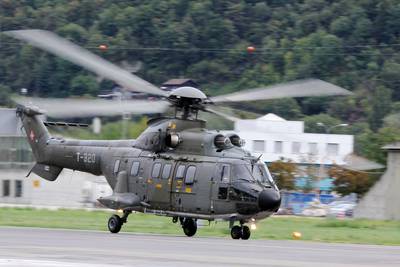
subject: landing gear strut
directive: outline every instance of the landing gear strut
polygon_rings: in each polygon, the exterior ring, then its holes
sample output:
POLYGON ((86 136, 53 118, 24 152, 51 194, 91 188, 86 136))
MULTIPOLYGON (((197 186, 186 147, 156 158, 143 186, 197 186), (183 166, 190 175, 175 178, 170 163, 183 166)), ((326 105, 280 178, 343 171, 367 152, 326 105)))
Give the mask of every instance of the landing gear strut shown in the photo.
POLYGON ((184 232, 186 236, 190 237, 195 235, 197 230, 197 223, 194 219, 188 218, 180 218, 180 221, 184 232))
POLYGON ((127 219, 131 211, 124 211, 124 213, 122 217, 119 216, 115 214, 110 217, 108 221, 108 228, 111 233, 118 233, 120 230, 123 224, 127 222, 127 219))
POLYGON ((241 226, 236 225, 231 228, 231 237, 234 239, 240 239, 240 238, 244 240, 248 240, 250 238, 251 232, 248 226, 241 224, 241 226))

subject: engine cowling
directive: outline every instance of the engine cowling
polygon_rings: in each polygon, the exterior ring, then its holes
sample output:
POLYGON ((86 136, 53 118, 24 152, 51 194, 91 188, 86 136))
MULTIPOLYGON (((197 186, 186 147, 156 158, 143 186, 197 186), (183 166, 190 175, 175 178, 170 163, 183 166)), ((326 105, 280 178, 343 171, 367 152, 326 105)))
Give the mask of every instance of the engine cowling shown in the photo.
POLYGON ((239 147, 241 147, 245 145, 245 141, 242 139, 236 134, 231 134, 227 136, 229 137, 231 144, 232 142, 232 145, 239 147))

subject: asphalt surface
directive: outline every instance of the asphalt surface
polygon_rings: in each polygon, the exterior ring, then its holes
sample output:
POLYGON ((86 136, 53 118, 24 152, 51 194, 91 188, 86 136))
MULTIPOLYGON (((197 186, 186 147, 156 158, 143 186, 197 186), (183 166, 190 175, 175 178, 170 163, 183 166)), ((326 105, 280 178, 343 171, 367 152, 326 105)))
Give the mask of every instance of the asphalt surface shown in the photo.
POLYGON ((386 246, 320 243, 297 241, 249 240, 234 240, 227 238, 190 238, 182 236, 172 236, 122 233, 112 234, 105 232, 28 228, 0 227, 0 266, 22 267, 26 266, 49 267, 53 266, 72 267, 150 266, 254 266, 294 266, 298 267, 331 266, 400 266, 400 246, 386 246))

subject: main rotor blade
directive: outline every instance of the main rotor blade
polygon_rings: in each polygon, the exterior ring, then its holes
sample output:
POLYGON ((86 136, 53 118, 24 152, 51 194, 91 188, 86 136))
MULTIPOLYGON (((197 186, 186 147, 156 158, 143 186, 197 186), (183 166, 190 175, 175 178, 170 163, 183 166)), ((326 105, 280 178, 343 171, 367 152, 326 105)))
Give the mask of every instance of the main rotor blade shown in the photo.
POLYGON ((234 116, 232 116, 223 112, 218 111, 214 109, 212 109, 208 107, 204 109, 207 112, 212 113, 216 115, 220 116, 230 121, 235 122, 240 120, 240 119, 234 116))
POLYGON ((222 102, 232 102, 251 101, 273 99, 291 97, 306 97, 319 96, 342 95, 351 95, 352 93, 345 89, 330 83, 317 79, 308 79, 306 80, 299 80, 291 82, 274 85, 271 86, 241 91, 229 94, 212 97, 210 99, 213 103, 222 102))
POLYGON ((154 85, 138 77, 110 62, 73 43, 49 31, 39 30, 33 29, 35 30, 19 30, 2 32, 7 35, 20 40, 25 41, 31 45, 44 50, 60 57, 93 72, 102 77, 112 80, 127 90, 131 91, 147 93, 157 95, 165 96, 168 94, 154 85))
POLYGON ((18 97, 13 99, 16 102, 23 105, 34 105, 46 110, 46 114, 50 117, 59 118, 68 118, 104 116, 116 116, 126 114, 144 114, 163 113, 168 109, 169 105, 168 101, 123 100, 122 101, 116 100, 85 99, 67 99, 45 98, 18 97))

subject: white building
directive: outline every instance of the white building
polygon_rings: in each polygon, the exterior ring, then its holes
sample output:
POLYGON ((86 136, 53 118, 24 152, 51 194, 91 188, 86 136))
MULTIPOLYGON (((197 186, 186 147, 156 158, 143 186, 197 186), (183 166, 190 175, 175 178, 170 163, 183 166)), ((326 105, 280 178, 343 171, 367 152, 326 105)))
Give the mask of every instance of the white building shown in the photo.
POLYGON ((257 155, 262 155, 261 159, 265 162, 273 162, 281 158, 290 159, 299 164, 332 164, 345 165, 345 157, 353 153, 353 147, 354 139, 352 135, 330 134, 304 133, 304 121, 288 121, 274 114, 271 113, 257 119, 251 120, 240 120, 235 123, 235 131, 240 137, 246 141, 245 148, 246 149, 257 155))

